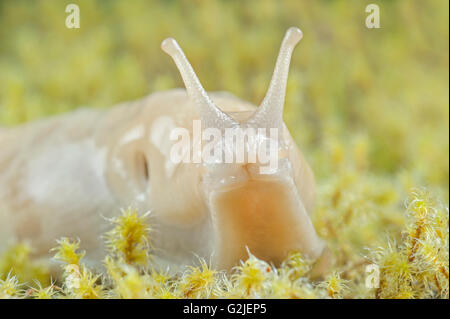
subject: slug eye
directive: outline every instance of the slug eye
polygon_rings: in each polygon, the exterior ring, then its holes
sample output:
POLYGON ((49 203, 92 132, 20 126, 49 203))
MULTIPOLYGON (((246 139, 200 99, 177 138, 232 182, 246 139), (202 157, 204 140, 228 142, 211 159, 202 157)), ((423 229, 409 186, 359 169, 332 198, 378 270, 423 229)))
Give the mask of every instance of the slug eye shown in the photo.
POLYGON ((135 161, 136 173, 136 177, 139 183, 143 190, 147 189, 150 177, 150 172, 149 165, 147 159, 147 158, 144 152, 139 152, 136 154, 135 161))

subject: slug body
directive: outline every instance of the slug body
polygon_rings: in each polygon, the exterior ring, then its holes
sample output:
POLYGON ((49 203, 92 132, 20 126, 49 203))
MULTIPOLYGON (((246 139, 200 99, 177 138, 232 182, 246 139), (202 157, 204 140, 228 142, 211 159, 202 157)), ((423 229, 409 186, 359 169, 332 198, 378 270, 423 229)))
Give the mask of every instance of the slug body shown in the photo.
MULTIPOLYGON (((257 107, 226 93, 206 93, 177 43, 172 39, 166 39, 161 46, 175 60, 187 88, 155 93, 137 101, 120 104, 106 111, 84 109, 13 128, 0 130, 0 251, 12 240, 30 240, 37 256, 47 256, 56 239, 63 237, 80 238, 88 261, 101 262, 104 252, 102 234, 109 229, 108 217, 116 216, 120 207, 134 206, 141 212, 151 211, 153 253, 157 264, 163 267, 170 265, 172 269, 184 264, 194 264, 199 257, 209 260, 219 269, 229 269, 248 256, 247 248, 255 256, 276 264, 281 262, 290 250, 299 250, 314 261, 324 254, 325 245, 315 232, 310 216, 314 208, 315 188, 313 173, 295 144, 282 120, 282 112, 290 57, 295 44, 301 39, 301 30, 291 27, 285 36, 269 90, 261 106, 257 107), (193 137, 196 120, 200 121, 203 128, 215 127, 221 130, 244 127, 278 129, 278 157, 276 168, 268 174, 261 174, 260 164, 247 161, 236 163, 212 163, 174 162, 171 152, 177 141, 170 137, 175 128, 183 128, 193 137)), ((269 138, 258 133, 257 141, 269 138)))

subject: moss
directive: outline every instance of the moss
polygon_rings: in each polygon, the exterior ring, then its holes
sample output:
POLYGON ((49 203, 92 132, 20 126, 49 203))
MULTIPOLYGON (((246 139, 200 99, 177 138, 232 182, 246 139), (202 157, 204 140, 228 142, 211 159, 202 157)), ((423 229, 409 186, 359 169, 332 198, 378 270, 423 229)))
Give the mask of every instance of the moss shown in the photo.
POLYGON ((33 286, 34 280, 41 282, 46 285, 50 283, 49 278, 49 269, 47 264, 42 261, 32 259, 32 247, 30 243, 22 242, 11 245, 7 251, 0 255, 0 279, 4 279, 9 275, 13 276, 17 280, 23 283, 27 283, 31 286, 33 286))
POLYGON ((12 276, 10 272, 4 280, 0 279, 0 299, 11 298, 16 298, 20 296, 21 292, 19 288, 20 286, 19 282, 16 276, 13 275, 12 276))
POLYGON ((116 226, 106 234, 106 244, 111 254, 129 264, 146 265, 149 257, 149 238, 151 230, 145 223, 145 219, 148 214, 141 217, 137 214, 138 213, 130 208, 123 211, 122 215, 110 221, 116 226))
POLYGON ((376 292, 376 297, 383 298, 420 298, 435 297, 448 298, 449 289, 448 268, 449 263, 448 246, 448 233, 449 221, 448 208, 432 202, 430 195, 421 191, 414 192, 407 209, 407 223, 402 242, 398 243, 392 242, 386 247, 375 252, 374 262, 381 267, 380 286, 376 292))
MULTIPOLYGON (((39 281, 35 280, 35 287, 29 287, 29 283, 19 281, 11 270, 5 279, 0 281, 0 293, 2 298, 215 298, 399 298, 448 298, 448 270, 449 266, 448 249, 448 209, 436 202, 424 191, 413 192, 405 213, 406 221, 398 243, 390 238, 381 239, 378 246, 374 245, 367 247, 370 255, 366 257, 349 248, 353 244, 343 241, 331 246, 336 256, 346 253, 346 258, 337 258, 329 274, 322 279, 314 280, 310 278, 311 263, 302 257, 299 252, 291 252, 278 269, 248 252, 250 256, 229 274, 212 269, 205 261, 200 260, 200 267, 189 266, 183 271, 172 276, 154 270, 151 261, 144 266, 117 253, 117 247, 109 248, 109 253, 104 262, 107 270, 106 274, 94 274, 83 262, 84 252, 79 252, 79 242, 64 238, 58 241, 58 245, 55 249, 55 259, 62 261, 63 274, 61 287, 52 284, 44 288, 39 281), (377 265, 379 272, 379 287, 367 285, 366 280, 368 274, 363 266, 367 264, 377 265)), ((150 225, 135 211, 129 209, 123 211, 122 216, 112 220, 114 230, 108 233, 107 239, 111 244, 112 236, 116 236, 120 243, 120 233, 115 231, 129 226, 129 216, 135 216, 132 228, 149 229, 150 225)), ((138 247, 142 240, 141 236, 130 236, 126 247, 138 247)), ((350 223, 341 229, 345 232, 355 231, 358 226, 350 223)), ((148 245, 146 255, 151 253, 148 245)))

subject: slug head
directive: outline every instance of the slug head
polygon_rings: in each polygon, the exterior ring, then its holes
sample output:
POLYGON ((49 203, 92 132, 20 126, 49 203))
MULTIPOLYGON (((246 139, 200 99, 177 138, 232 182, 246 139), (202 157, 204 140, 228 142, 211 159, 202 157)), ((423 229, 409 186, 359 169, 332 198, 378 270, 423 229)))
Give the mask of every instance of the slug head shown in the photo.
POLYGON ((312 179, 306 178, 304 174, 295 174, 300 170, 305 169, 306 164, 293 155, 295 146, 283 122, 282 118, 290 60, 294 48, 303 36, 299 28, 291 27, 286 33, 281 45, 274 72, 267 92, 259 108, 251 113, 246 112, 226 113, 214 104, 202 86, 182 50, 174 39, 168 38, 162 42, 162 49, 173 58, 182 76, 188 95, 198 108, 203 131, 202 139, 209 142, 202 148, 202 158, 206 171, 203 177, 204 193, 212 214, 213 223, 216 231, 215 246, 215 262, 220 267, 228 269, 247 256, 247 248, 256 256, 275 263, 280 263, 289 251, 298 249, 314 260, 322 253, 325 244, 317 237, 299 189, 313 188, 312 179), (213 156, 203 156, 212 150, 213 156), (208 133, 208 129, 215 129, 214 133, 208 133))
POLYGON ((179 70, 186 87, 188 95, 197 107, 203 132, 202 138, 208 142, 202 153, 202 162, 208 169, 207 177, 212 178, 210 185, 225 185, 251 177, 268 179, 271 175, 278 178, 281 172, 285 172, 290 165, 288 157, 289 146, 287 141, 290 137, 282 118, 290 60, 293 50, 302 37, 301 29, 291 27, 286 33, 281 45, 274 72, 267 93, 260 106, 253 112, 241 112, 227 113, 221 110, 210 98, 204 89, 182 50, 174 38, 166 38, 161 45, 164 52, 171 56, 179 70))

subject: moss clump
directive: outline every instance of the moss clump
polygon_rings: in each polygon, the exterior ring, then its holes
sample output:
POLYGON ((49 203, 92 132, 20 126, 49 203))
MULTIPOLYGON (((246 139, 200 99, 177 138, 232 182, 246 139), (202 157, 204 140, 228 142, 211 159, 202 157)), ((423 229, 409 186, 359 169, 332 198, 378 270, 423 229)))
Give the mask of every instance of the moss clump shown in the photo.
POLYGON ((21 290, 19 289, 20 285, 18 280, 16 276, 12 276, 10 272, 4 280, 0 279, 0 299, 4 299, 15 298, 19 297, 21 294, 21 290))
POLYGON ((106 245, 111 255, 118 259, 122 259, 126 264, 146 265, 148 261, 149 243, 149 236, 152 229, 146 225, 145 220, 148 214, 141 217, 137 213, 131 209, 128 209, 123 211, 122 215, 110 221, 116 226, 111 231, 106 234, 106 245))
POLYGON ((103 297, 103 288, 101 284, 97 284, 99 281, 100 275, 95 275, 81 262, 85 253, 79 251, 80 242, 71 240, 66 238, 64 238, 58 241, 58 246, 53 249, 56 251, 54 258, 59 261, 63 262, 63 268, 64 272, 62 277, 63 281, 61 292, 62 296, 73 298, 88 299, 97 299, 103 297))
POLYGON ((32 259, 32 254, 33 250, 30 243, 22 242, 24 243, 18 243, 10 246, 9 249, 2 254, 0 254, 0 279, 5 279, 5 277, 10 275, 10 279, 13 278, 18 281, 33 284, 35 280, 46 285, 50 283, 49 278, 49 269, 45 262, 32 259))
MULTIPOLYGON (((144 298, 360 298, 448 298, 448 269, 449 265, 448 252, 448 209, 432 200, 426 192, 414 192, 405 213, 406 224, 400 235, 399 244, 393 244, 393 239, 387 238, 380 241, 381 245, 368 247, 370 256, 350 255, 344 261, 337 258, 332 270, 323 279, 315 280, 310 279, 311 263, 298 252, 291 252, 283 263, 277 268, 249 253, 248 259, 242 262, 229 274, 212 269, 205 261, 199 259, 199 266, 191 266, 179 273, 171 275, 154 270, 151 262, 147 257, 145 263, 136 263, 136 259, 123 257, 123 232, 117 231, 129 228, 145 230, 150 229, 146 216, 142 217, 133 209, 123 210, 122 215, 112 220, 113 228, 106 236, 109 247, 104 263, 107 271, 103 274, 94 274, 83 262, 84 252, 79 250, 80 243, 66 238, 59 240, 55 250, 55 259, 62 262, 63 273, 59 281, 61 286, 54 284, 44 287, 36 279, 34 287, 29 287, 29 283, 21 282, 11 271, 4 280, 0 280, 0 297, 6 298, 144 298), (367 285, 367 273, 362 265, 373 264, 379 269, 379 279, 376 286, 367 285), (362 263, 351 262, 362 258, 362 263)), ((148 244, 147 231, 129 233, 134 235, 138 233, 143 236, 127 236, 127 247, 137 247, 140 256, 148 256, 152 253, 148 244), (146 249, 140 247, 144 242, 146 249)), ((341 246, 331 246, 337 256, 348 248, 346 242, 341 246)))
POLYGON ((403 241, 397 245, 394 240, 386 247, 375 251, 373 260, 381 267, 380 286, 376 292, 376 298, 424 298, 435 297, 448 298, 449 290, 449 265, 448 236, 449 219, 448 208, 432 202, 429 194, 422 192, 414 192, 408 205, 406 229, 403 234, 403 241))

